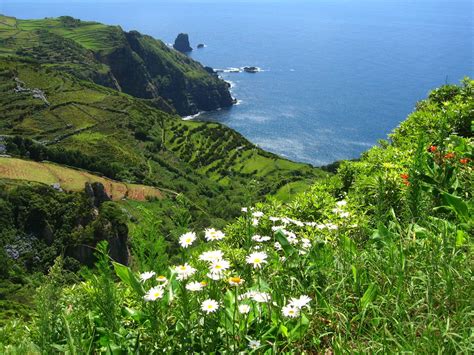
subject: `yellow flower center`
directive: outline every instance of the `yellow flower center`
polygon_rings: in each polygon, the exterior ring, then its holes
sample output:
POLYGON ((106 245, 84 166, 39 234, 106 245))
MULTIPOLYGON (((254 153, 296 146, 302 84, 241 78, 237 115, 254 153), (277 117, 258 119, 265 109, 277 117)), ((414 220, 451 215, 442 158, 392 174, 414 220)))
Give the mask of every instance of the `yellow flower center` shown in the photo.
POLYGON ((261 259, 259 258, 255 258, 254 261, 254 263, 260 263, 261 261, 261 259))

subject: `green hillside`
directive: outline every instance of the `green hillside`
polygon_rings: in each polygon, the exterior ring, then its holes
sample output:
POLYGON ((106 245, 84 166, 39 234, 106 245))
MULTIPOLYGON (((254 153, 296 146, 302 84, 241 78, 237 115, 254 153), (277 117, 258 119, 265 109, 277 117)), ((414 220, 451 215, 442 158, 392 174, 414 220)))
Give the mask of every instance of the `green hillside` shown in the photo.
MULTIPOLYGON (((93 171, 117 180, 154 186, 183 193, 192 203, 205 210, 212 217, 228 218, 238 212, 241 204, 281 190, 288 184, 296 182, 308 185, 316 178, 325 175, 321 171, 304 164, 294 163, 263 151, 232 130, 215 123, 188 122, 159 110, 148 101, 140 99, 85 81, 45 65, 0 59, 0 132, 5 135, 9 152, 20 156, 31 157, 36 160, 48 160, 93 171)), ((290 193, 292 184, 287 186, 290 193)))
MULTIPOLYGON (((273 199, 242 210, 242 215, 226 227, 222 233, 193 228, 185 221, 171 233, 173 240, 156 234, 158 222, 153 213, 145 213, 144 223, 139 226, 130 225, 133 244, 131 266, 110 261, 107 243, 97 244, 95 272, 72 273, 69 259, 58 258, 42 286, 37 288, 33 305, 19 302, 25 291, 12 293, 3 304, 15 304, 17 308, 8 311, 10 315, 23 315, 23 320, 8 321, 0 332, 0 342, 7 353, 68 352, 137 352, 208 353, 225 351, 264 353, 471 353, 473 304, 472 261, 474 222, 474 190, 472 125, 474 121, 474 81, 466 79, 461 87, 450 85, 434 90, 387 139, 364 153, 360 160, 341 163, 336 174, 318 182, 287 205, 273 199), (26 315, 29 306, 37 310, 32 321, 26 315)), ((6 263, 6 275, 18 275, 18 268, 6 263)), ((2 204, 8 206, 19 199, 10 197, 2 204)), ((128 208, 140 210, 140 206, 129 204, 128 208)))
POLYGON ((231 106, 233 102, 226 83, 210 72, 199 63, 176 51, 167 47, 164 43, 149 36, 142 35, 135 31, 125 32, 118 26, 107 26, 99 23, 81 21, 70 17, 50 18, 39 20, 22 20, 0 15, 0 55, 36 61, 49 67, 70 73, 79 78, 88 80, 142 98, 150 100, 164 109, 176 109, 178 113, 185 115, 194 114, 201 110, 213 110, 218 108, 231 106))

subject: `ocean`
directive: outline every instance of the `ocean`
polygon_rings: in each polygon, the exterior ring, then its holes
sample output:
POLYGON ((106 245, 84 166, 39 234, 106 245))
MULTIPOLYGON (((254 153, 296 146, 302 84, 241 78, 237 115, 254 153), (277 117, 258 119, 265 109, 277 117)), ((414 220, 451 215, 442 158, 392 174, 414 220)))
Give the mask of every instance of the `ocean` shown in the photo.
POLYGON ((126 30, 134 29, 171 43, 179 32, 188 32, 193 48, 199 43, 206 44, 205 48, 193 50, 191 56, 205 65, 224 70, 252 65, 261 68, 259 73, 221 72, 222 77, 232 83, 232 93, 240 103, 232 108, 200 115, 197 119, 218 121, 233 128, 262 148, 296 161, 306 162, 318 166, 338 160, 355 158, 382 139, 413 110, 417 101, 424 98, 430 90, 445 83, 458 83, 465 76, 474 76, 473 45, 473 9, 471 0, 381 0, 269 1, 152 1, 46 1, 0 0, 0 13, 21 18, 39 18, 65 15, 121 26, 126 30))

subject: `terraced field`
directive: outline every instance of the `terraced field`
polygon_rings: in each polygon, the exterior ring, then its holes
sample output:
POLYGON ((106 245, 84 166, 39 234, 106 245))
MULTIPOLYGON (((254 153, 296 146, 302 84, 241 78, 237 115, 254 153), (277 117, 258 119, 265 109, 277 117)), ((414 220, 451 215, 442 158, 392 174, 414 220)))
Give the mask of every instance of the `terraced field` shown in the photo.
POLYGON ((51 185, 59 183, 62 189, 68 191, 82 191, 86 183, 91 183, 98 182, 103 184, 108 195, 114 200, 119 200, 126 198, 139 201, 144 201, 148 197, 163 198, 164 196, 158 189, 144 185, 134 184, 127 184, 102 177, 83 171, 70 168, 47 162, 37 162, 14 158, 10 158, 0 157, 0 179, 7 179, 31 181, 51 185))

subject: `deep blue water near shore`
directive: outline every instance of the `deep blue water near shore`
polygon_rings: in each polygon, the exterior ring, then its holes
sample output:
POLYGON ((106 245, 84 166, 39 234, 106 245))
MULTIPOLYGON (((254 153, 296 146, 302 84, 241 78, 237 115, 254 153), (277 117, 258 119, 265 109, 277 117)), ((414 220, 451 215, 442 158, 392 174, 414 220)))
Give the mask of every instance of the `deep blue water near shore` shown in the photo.
POLYGON ((199 43, 205 43, 207 47, 193 52, 192 57, 215 68, 240 67, 253 64, 264 69, 258 74, 226 73, 222 77, 234 83, 233 94, 242 102, 231 109, 203 115, 199 119, 217 120, 235 129, 263 148, 294 160, 320 165, 343 159, 354 158, 381 139, 412 111, 417 100, 424 98, 429 90, 446 82, 456 83, 466 75, 474 76, 472 4, 470 0, 345 0, 297 2, 293 1, 241 3, 223 0, 211 3, 177 1, 165 3, 158 1, 86 2, 80 3, 0 0, 0 13, 23 18, 39 18, 65 15, 112 24, 119 24, 126 30, 135 29, 171 43, 179 32, 189 32, 193 48, 199 43))

